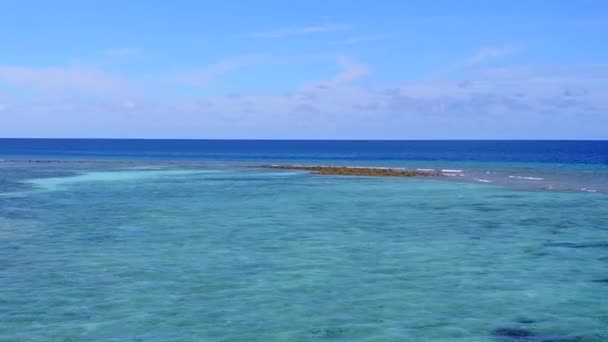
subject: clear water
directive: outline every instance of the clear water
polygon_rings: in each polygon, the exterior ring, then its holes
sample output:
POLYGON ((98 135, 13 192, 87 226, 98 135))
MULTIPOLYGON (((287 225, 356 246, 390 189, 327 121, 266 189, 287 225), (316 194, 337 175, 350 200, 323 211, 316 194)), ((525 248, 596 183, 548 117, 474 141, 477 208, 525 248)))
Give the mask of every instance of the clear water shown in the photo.
MULTIPOLYGON (((158 157, 153 161, 134 158, 98 161, 90 160, 56 163, 0 162, 0 341, 304 341, 329 339, 341 341, 608 341, 608 196, 605 192, 559 191, 468 181, 451 181, 453 177, 434 179, 412 179, 318 176, 306 173, 245 168, 248 162, 229 160, 168 161, 158 157)), ((514 170, 562 175, 555 165, 520 161, 503 164, 476 161, 372 160, 347 161, 460 167, 472 172, 510 172, 514 170)), ((588 179, 601 184, 605 164, 564 162, 570 185, 588 179)), ((345 162, 337 158, 326 163, 345 162)))

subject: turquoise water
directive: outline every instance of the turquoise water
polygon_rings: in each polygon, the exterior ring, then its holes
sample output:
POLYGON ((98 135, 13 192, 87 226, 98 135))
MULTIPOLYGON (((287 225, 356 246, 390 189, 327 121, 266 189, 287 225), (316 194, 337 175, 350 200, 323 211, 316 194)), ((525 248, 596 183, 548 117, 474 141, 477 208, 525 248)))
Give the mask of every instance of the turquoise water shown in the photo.
POLYGON ((491 184, 422 179, 317 176, 304 172, 269 171, 222 164, 155 163, 86 163, 38 164, 5 162, 1 168, 0 232, 0 341, 304 341, 329 339, 345 341, 608 341, 608 195, 602 192, 530 191, 491 184))

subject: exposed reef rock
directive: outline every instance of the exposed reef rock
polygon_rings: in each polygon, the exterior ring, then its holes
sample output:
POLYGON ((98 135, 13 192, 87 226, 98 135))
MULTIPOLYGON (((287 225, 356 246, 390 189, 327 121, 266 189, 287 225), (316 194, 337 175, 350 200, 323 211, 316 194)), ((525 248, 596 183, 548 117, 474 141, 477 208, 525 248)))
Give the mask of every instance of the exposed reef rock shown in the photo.
POLYGON ((439 176, 439 173, 434 172, 400 169, 365 167, 353 167, 331 166, 318 166, 296 165, 260 165, 259 168, 291 170, 297 170, 310 171, 317 174, 328 175, 360 176, 387 177, 416 177, 439 176))

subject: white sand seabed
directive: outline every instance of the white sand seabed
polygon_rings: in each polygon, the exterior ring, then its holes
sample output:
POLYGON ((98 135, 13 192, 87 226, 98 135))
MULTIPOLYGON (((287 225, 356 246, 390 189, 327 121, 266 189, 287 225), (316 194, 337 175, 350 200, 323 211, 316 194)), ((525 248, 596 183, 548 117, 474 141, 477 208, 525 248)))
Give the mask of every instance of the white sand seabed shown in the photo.
POLYGON ((62 177, 41 178, 31 179, 23 182, 34 185, 40 189, 49 191, 58 190, 66 186, 77 183, 88 182, 124 182, 169 176, 180 176, 197 174, 214 173, 218 171, 212 170, 139 170, 135 171, 116 171, 88 172, 72 176, 62 177))

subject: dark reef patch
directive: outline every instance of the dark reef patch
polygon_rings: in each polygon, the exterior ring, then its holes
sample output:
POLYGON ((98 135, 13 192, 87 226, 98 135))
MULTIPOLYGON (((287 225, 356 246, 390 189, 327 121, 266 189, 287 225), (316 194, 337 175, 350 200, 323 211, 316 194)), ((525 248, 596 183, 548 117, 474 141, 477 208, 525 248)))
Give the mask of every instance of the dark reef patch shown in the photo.
POLYGON ((491 335, 499 339, 500 341, 517 340, 522 340, 527 341, 531 339, 528 339, 535 335, 530 331, 526 329, 511 327, 506 327, 504 328, 498 328, 492 331, 491 335))
POLYGON ((563 336, 551 335, 537 334, 527 329, 516 327, 506 327, 504 328, 498 328, 492 331, 491 335, 494 337, 494 341, 501 342, 583 342, 586 340, 579 336, 563 336))
POLYGON ((472 209, 479 212, 499 212, 504 211, 507 209, 496 207, 492 207, 485 205, 474 205, 470 207, 472 209))
POLYGON ((310 331, 313 336, 320 338, 337 338, 345 334, 345 329, 338 327, 331 327, 329 328, 317 328, 313 329, 310 331))
POLYGON ((608 248, 608 242, 601 241, 603 242, 588 242, 580 243, 568 242, 564 242, 546 243, 545 246, 548 247, 558 247, 573 248, 577 249, 590 248, 608 248))
POLYGON ((603 283, 608 284, 608 278, 605 278, 601 279, 596 279, 592 280, 592 282, 599 283, 603 283))
POLYGON ((523 317, 515 319, 517 320, 515 321, 522 324, 531 324, 535 323, 535 320, 529 318, 523 317))
POLYGON ((358 176, 383 177, 415 177, 438 176, 440 175, 435 172, 431 172, 411 170, 385 168, 363 167, 322 166, 290 165, 260 165, 255 167, 260 168, 271 169, 294 170, 310 171, 316 174, 329 175, 358 176))

